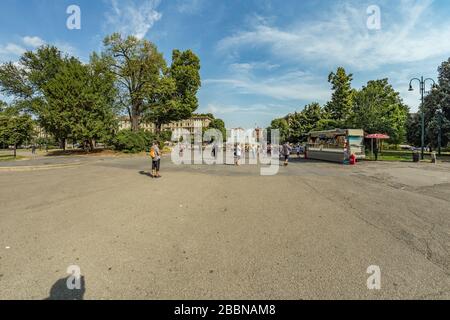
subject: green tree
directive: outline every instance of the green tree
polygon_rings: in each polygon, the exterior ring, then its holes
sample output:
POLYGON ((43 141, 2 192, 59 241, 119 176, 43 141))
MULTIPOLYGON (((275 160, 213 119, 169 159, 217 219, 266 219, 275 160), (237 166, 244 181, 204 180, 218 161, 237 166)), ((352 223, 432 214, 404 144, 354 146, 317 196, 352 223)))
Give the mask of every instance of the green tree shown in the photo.
POLYGON ((398 144, 404 141, 406 134, 406 125, 408 118, 409 108, 403 102, 399 93, 394 90, 392 86, 388 83, 388 79, 381 79, 367 82, 369 83, 356 93, 354 99, 353 114, 351 123, 354 128, 362 128, 368 133, 384 133, 389 135, 393 143, 398 144))
POLYGON ((13 107, 8 107, 3 110, 0 114, 0 141, 5 144, 14 146, 14 157, 16 157, 16 151, 17 147, 27 141, 29 141, 33 138, 34 130, 34 124, 32 119, 30 115, 19 112, 20 111, 13 107))
POLYGON ((431 90, 424 100, 424 105, 420 107, 420 112, 424 111, 425 117, 426 139, 425 143, 435 148, 438 147, 438 139, 439 131, 441 131, 441 139, 442 137, 441 145, 446 146, 450 140, 450 59, 449 59, 441 64, 438 69, 439 74, 438 79, 438 85, 431 90))
POLYGON ((223 120, 221 119, 213 119, 209 126, 210 129, 215 129, 219 130, 222 134, 224 141, 226 141, 227 135, 225 124, 223 120))
POLYGON ((71 138, 77 141, 82 141, 90 150, 94 150, 94 141, 105 141, 109 140, 117 127, 116 113, 114 109, 114 105, 116 94, 114 83, 115 79, 114 75, 110 72, 106 64, 95 54, 91 58, 91 63, 86 65, 82 64, 79 60, 72 58, 64 63, 64 65, 54 79, 48 82, 46 88, 47 99, 53 114, 59 115, 58 123, 64 123, 67 131, 71 138))
MULTIPOLYGON (((280 143, 283 143, 289 140, 289 125, 287 120, 286 117, 284 118, 274 119, 271 123, 270 129, 277 129, 279 130, 280 138, 280 143)), ((268 130, 268 134, 270 138, 271 131, 272 130, 268 130)))
POLYGON ((34 52, 30 51, 25 52, 17 65, 11 62, 0 65, 0 90, 3 94, 13 97, 16 105, 20 109, 34 113, 38 118, 39 125, 49 133, 53 135, 65 146, 65 140, 69 133, 69 129, 63 120, 64 116, 52 109, 47 100, 48 96, 47 87, 49 82, 53 80, 65 63, 69 58, 61 56, 63 55, 56 47, 46 45, 39 48, 34 52))
POLYGON ((408 117, 406 125, 406 138, 407 142, 414 146, 420 146, 421 144, 421 116, 417 113, 412 113, 408 115, 408 117))
POLYGON ((118 32, 106 37, 104 41, 105 50, 104 56, 109 59, 111 70, 117 77, 117 87, 121 103, 126 109, 130 118, 132 131, 138 131, 140 122, 146 107, 149 106, 144 103, 149 91, 154 91, 160 81, 161 75, 166 72, 166 63, 162 55, 158 50, 156 45, 145 39, 141 40, 133 36, 123 38, 118 32))
POLYGON ((336 72, 337 73, 332 72, 329 74, 328 81, 332 86, 333 91, 331 100, 326 104, 325 109, 330 119, 335 120, 339 126, 346 127, 351 115, 353 103, 353 99, 355 91, 351 87, 351 82, 353 79, 353 74, 347 74, 344 68, 339 67, 336 72))
POLYGON ((198 100, 196 96, 201 85, 200 76, 200 59, 190 50, 184 51, 174 50, 172 56, 172 64, 167 73, 148 87, 148 91, 146 97, 147 106, 145 114, 145 121, 155 123, 156 131, 160 132, 163 124, 164 124, 189 118, 198 107, 198 100))

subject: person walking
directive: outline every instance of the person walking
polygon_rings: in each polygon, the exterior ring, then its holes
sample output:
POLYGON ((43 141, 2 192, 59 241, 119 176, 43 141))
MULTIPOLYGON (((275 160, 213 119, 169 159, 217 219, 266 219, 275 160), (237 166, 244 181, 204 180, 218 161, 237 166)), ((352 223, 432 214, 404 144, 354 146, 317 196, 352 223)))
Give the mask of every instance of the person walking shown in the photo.
POLYGON ((252 144, 251 147, 251 149, 252 159, 256 159, 257 148, 256 145, 252 144))
POLYGON ((284 162, 284 166, 288 166, 289 159, 291 151, 292 151, 292 147, 286 142, 282 147, 282 152, 284 156, 285 161, 284 162))
POLYGON ((159 173, 160 169, 160 165, 161 159, 159 146, 157 141, 154 141, 150 151, 150 155, 152 159, 152 177, 155 178, 161 178, 160 174, 159 173))
POLYGON ((235 164, 236 166, 240 166, 240 161, 242 154, 242 150, 240 144, 237 144, 235 148, 235 164))

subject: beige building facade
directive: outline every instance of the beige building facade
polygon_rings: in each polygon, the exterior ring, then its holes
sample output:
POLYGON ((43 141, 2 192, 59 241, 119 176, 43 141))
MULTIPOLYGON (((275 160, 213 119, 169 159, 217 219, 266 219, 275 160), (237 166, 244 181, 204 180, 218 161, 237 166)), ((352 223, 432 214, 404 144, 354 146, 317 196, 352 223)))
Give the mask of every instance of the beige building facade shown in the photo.
MULTIPOLYGON (((162 128, 163 131, 168 130, 175 132, 180 131, 184 129, 189 131, 192 135, 196 129, 201 130, 208 127, 212 121, 211 117, 205 116, 193 116, 191 118, 163 125, 162 128)), ((119 129, 122 130, 131 128, 131 123, 129 117, 124 116, 119 119, 119 129)), ((139 126, 145 130, 154 133, 156 129, 155 124, 151 123, 143 123, 139 126)))

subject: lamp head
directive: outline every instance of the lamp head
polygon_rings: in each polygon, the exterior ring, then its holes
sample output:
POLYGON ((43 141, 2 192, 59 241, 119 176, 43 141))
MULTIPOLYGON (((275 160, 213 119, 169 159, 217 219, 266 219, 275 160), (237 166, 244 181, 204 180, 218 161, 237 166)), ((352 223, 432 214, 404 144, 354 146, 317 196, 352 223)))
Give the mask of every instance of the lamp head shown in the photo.
POLYGON ((413 92, 411 91, 415 91, 414 90, 412 86, 412 84, 409 85, 409 90, 407 91, 413 92))

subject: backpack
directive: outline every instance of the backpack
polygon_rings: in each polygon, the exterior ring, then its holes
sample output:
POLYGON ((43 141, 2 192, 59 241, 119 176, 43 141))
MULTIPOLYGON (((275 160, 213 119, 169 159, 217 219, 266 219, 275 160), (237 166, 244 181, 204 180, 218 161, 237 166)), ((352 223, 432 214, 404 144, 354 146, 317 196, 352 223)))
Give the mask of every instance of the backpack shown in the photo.
POLYGON ((152 147, 150 151, 150 156, 151 158, 155 158, 156 156, 155 149, 152 147))

